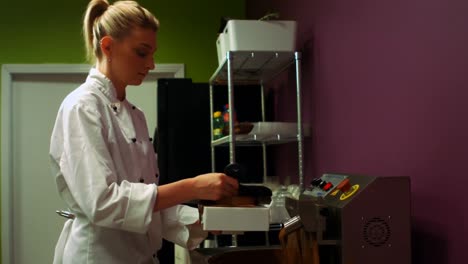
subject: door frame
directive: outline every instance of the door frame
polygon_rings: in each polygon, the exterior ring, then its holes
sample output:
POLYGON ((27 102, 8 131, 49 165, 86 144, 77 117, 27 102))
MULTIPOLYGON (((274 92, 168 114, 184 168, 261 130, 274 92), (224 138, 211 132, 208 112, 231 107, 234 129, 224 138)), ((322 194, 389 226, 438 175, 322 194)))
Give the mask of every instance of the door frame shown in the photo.
MULTIPOLYGON (((13 86, 13 81, 15 76, 27 74, 87 74, 92 66, 85 64, 5 64, 2 66, 1 101, 1 202, 1 209, 2 263, 5 264, 11 264, 13 259, 13 242, 14 237, 13 230, 13 181, 12 177, 13 161, 13 144, 12 140, 13 118, 12 106, 13 86)), ((164 77, 185 78, 185 73, 184 64, 157 64, 154 70, 149 71, 148 75, 155 78, 164 77)))

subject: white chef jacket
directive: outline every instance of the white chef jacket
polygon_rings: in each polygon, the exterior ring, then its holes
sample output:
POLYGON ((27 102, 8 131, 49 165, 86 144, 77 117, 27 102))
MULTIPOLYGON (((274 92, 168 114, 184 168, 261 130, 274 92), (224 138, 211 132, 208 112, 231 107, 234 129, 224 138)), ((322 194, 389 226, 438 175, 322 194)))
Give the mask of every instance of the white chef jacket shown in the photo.
POLYGON ((198 219, 198 209, 180 205, 154 213, 153 209, 157 195, 158 169, 155 155, 143 112, 124 99, 119 101, 111 81, 93 67, 84 83, 66 97, 60 106, 51 138, 50 151, 51 164, 59 194, 76 216, 75 220, 68 220, 64 226, 55 249, 54 263, 61 264, 102 264, 157 263, 153 256, 161 247, 162 237, 179 245, 193 249, 207 236, 195 223, 198 219))

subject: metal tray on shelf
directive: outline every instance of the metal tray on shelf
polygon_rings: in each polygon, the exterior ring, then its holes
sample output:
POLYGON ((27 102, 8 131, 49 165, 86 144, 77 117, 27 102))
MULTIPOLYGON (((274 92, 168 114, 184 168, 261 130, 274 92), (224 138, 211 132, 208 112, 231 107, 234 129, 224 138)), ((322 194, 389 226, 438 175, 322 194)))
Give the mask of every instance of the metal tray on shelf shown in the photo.
MULTIPOLYGON (((264 83, 276 76, 294 62, 295 56, 295 52, 285 51, 230 51, 232 58, 232 75, 233 81, 237 84, 259 84, 264 83)), ((228 67, 227 58, 225 57, 224 61, 217 69, 210 79, 210 84, 219 85, 225 85, 228 81, 228 67)))
MULTIPOLYGON (((236 134, 235 139, 236 145, 241 146, 247 146, 259 144, 268 144, 266 145, 280 144, 290 142, 297 142, 298 138, 297 127, 297 123, 291 122, 258 122, 253 124, 253 129, 247 134, 236 134)), ((228 144, 232 137, 228 135, 222 138, 213 141, 211 146, 218 146, 228 144)), ((308 124, 303 124, 303 136, 310 136, 310 128, 308 124)))

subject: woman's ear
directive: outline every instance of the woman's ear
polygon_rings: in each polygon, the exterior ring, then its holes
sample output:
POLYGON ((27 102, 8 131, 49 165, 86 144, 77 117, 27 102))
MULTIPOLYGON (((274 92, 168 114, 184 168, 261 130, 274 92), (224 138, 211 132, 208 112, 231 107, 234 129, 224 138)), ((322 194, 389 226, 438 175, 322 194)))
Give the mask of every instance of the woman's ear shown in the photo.
POLYGON ((100 41, 100 46, 102 54, 106 57, 107 60, 110 60, 111 58, 112 49, 113 39, 109 36, 104 36, 100 41))

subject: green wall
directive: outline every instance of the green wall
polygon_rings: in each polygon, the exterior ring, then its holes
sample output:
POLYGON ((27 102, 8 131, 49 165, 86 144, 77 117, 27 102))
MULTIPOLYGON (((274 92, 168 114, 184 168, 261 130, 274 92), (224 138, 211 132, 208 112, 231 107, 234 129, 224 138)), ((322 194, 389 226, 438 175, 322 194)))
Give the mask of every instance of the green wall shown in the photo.
MULTIPOLYGON (((71 1, 57 0, 46 0, 40 1, 32 0, 16 1, 0 0, 0 65, 6 64, 67 63, 85 63, 84 52, 81 30, 81 22, 88 0, 75 0, 71 1)), ((215 40, 221 17, 245 18, 245 0, 200 0, 196 1, 166 0, 142 0, 138 2, 154 13, 161 23, 161 27, 158 36, 158 50, 155 55, 156 63, 184 63, 186 76, 197 82, 207 82, 217 65, 215 40)))
MULTIPOLYGON (((81 19, 88 0, 75 0, 71 1, 53 0, 36 1, 32 0, 20 1, 14 1, 0 0, 0 60, 0 64, 13 63, 84 63, 84 51, 81 33, 81 19)), ((240 18, 244 17, 245 0, 227 0, 223 1, 209 0, 190 1, 170 0, 141 0, 140 3, 155 14, 161 22, 161 28, 158 35, 158 50, 155 55, 156 63, 186 63, 186 75, 198 82, 207 81, 217 65, 215 40, 221 16, 240 18)))

